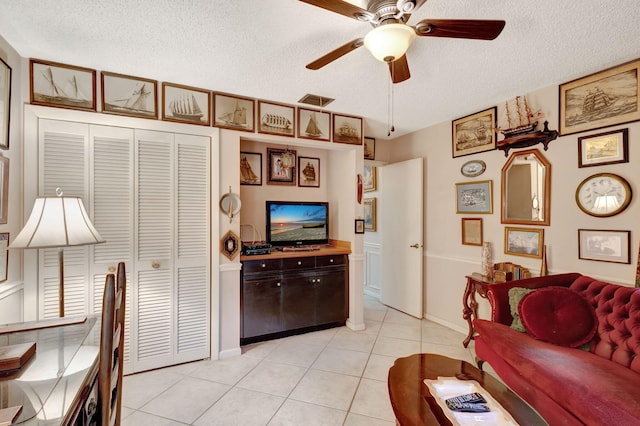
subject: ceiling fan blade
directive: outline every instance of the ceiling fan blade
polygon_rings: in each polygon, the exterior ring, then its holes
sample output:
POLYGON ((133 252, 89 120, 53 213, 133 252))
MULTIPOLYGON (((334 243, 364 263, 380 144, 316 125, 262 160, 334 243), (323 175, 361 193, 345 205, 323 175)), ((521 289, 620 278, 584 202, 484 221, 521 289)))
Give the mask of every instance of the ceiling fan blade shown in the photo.
POLYGON ((425 19, 416 24, 415 29, 418 36, 442 37, 471 39, 492 40, 496 38, 501 32, 505 25, 505 21, 499 20, 447 20, 425 19))
POLYGON ((405 54, 401 58, 388 64, 390 73, 393 83, 399 83, 409 79, 410 77, 410 73, 407 59, 405 54))
POLYGON ((329 11, 334 12, 359 21, 368 21, 373 18, 373 14, 364 9, 342 0, 300 0, 301 2, 322 8, 329 11))
POLYGON ((415 0, 415 2, 414 11, 420 8, 427 0, 415 0))
POLYGON ((358 38, 351 41, 330 52, 310 63, 305 67, 312 70, 317 70, 339 58, 363 45, 363 38, 358 38))

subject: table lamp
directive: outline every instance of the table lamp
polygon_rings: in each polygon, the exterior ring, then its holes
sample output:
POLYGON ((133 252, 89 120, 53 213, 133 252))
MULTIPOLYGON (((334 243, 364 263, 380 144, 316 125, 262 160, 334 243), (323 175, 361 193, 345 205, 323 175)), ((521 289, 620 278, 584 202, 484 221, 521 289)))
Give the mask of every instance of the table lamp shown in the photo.
POLYGON ((105 242, 91 222, 80 197, 63 197, 61 189, 57 188, 55 197, 36 197, 32 211, 23 228, 9 247, 26 249, 31 248, 41 249, 48 248, 58 248, 59 276, 59 316, 64 318, 64 275, 63 248, 101 243, 105 242))

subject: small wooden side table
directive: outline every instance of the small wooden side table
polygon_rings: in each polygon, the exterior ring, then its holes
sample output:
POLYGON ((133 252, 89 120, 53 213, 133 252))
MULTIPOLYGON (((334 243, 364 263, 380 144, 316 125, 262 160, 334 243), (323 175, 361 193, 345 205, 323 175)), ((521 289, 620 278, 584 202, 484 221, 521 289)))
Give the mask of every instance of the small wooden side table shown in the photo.
POLYGON ((475 332, 473 325, 473 320, 478 318, 478 304, 476 300, 476 293, 486 299, 487 297, 487 291, 490 286, 497 283, 488 277, 475 272, 473 274, 466 276, 467 280, 466 287, 464 292, 462 301, 463 305, 463 319, 467 321, 468 325, 468 334, 463 342, 463 346, 466 348, 471 340, 472 340, 475 332))

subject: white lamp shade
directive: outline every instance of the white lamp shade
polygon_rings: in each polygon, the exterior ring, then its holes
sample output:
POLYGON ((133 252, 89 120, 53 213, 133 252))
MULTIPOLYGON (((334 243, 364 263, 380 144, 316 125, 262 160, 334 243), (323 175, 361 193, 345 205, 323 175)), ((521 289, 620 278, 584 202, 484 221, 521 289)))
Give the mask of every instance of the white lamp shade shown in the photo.
POLYGON ((415 30, 411 27, 404 24, 394 23, 379 26, 371 30, 364 38, 364 45, 376 59, 385 62, 391 62, 400 58, 404 55, 416 36, 415 30))
POLYGON ((10 246, 10 248, 43 248, 77 246, 101 243, 105 242, 93 225, 79 197, 43 197, 35 200, 31 214, 23 228, 10 246))

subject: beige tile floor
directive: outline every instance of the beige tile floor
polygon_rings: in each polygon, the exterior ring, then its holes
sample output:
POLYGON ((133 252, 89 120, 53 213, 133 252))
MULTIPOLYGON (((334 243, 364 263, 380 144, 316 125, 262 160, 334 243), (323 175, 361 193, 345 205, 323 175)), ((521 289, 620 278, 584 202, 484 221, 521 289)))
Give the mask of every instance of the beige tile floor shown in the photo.
POLYGON ((396 358, 420 352, 436 353, 473 362, 472 344, 468 349, 462 347, 463 334, 427 320, 419 320, 380 304, 376 299, 365 297, 365 314, 366 330, 358 332, 342 327, 245 346, 241 356, 217 361, 201 361, 124 377, 123 426, 188 425, 334 425, 357 426, 395 425, 394 417, 387 393, 387 371, 396 358))

